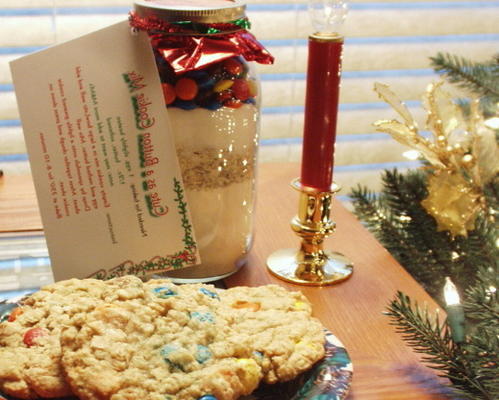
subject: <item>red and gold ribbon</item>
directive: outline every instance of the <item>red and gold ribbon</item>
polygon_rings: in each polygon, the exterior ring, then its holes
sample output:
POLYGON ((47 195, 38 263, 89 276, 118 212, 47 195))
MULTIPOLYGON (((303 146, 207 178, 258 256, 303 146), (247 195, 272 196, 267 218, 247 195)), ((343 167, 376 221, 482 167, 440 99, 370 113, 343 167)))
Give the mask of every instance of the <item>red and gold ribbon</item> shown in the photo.
POLYGON ((203 24, 186 22, 176 23, 170 23, 154 17, 142 18, 131 12, 130 17, 130 25, 136 29, 146 31, 150 36, 152 46, 174 70, 178 74, 193 70, 197 70, 235 56, 242 56, 248 61, 255 61, 262 64, 272 64, 274 60, 272 56, 245 27, 250 26, 246 18, 228 23, 221 23, 203 24))

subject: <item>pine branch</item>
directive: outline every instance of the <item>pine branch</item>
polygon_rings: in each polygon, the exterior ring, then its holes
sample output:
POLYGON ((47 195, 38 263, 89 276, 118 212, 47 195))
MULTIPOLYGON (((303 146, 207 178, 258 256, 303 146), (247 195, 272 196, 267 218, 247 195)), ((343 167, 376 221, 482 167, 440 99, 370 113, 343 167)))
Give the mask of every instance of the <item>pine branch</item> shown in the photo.
POLYGON ((418 307, 417 303, 413 306, 410 298, 401 292, 397 292, 396 299, 391 302, 386 313, 392 320, 392 325, 396 325, 396 331, 402 334, 403 338, 416 352, 426 354, 423 359, 428 363, 432 364, 434 369, 444 370, 448 364, 452 364, 454 368, 459 368, 454 363, 457 358, 456 350, 453 346, 450 334, 443 324, 442 326, 437 318, 432 319, 429 315, 427 309, 422 310, 418 307))
POLYGON ((355 213, 359 219, 363 221, 367 225, 369 229, 373 229, 375 234, 379 232, 379 229, 383 229, 383 231, 388 232, 391 237, 395 237, 398 236, 398 229, 388 211, 381 202, 377 201, 375 194, 366 187, 359 185, 355 188, 354 187, 349 195, 351 198, 355 209, 355 213))
POLYGON ((452 259, 454 248, 452 244, 450 235, 446 232, 436 232, 436 222, 419 203, 427 196, 426 181, 426 174, 420 171, 410 171, 404 174, 395 171, 384 171, 382 176, 383 182, 383 189, 378 199, 371 193, 360 187, 352 192, 354 211, 359 218, 365 222, 368 228, 392 254, 434 298, 440 297, 444 276, 448 275, 452 277, 464 275, 456 271, 467 270, 459 263, 454 263, 452 259))
POLYGON ((498 75, 499 69, 498 56, 497 54, 491 62, 484 64, 473 62, 459 56, 446 53, 439 53, 434 57, 430 57, 434 70, 439 73, 443 74, 450 83, 455 83, 460 87, 471 91, 479 96, 490 97, 493 102, 499 101, 499 92, 498 75))
POLYGON ((497 214, 499 210, 499 176, 494 177, 489 183, 484 186, 484 193, 487 204, 493 211, 492 214, 497 214))
POLYGON ((447 322, 440 324, 437 317, 431 317, 426 308, 421 310, 417 303, 412 304, 411 299, 405 294, 398 292, 396 298, 390 303, 387 314, 398 332, 402 334, 403 338, 416 352, 424 354, 423 360, 429 367, 439 371, 440 375, 451 380, 454 390, 463 397, 470 399, 475 399, 491 400, 497 397, 497 380, 495 371, 491 366, 490 356, 496 357, 494 350, 497 346, 493 339, 487 335, 486 340, 479 338, 461 347, 453 342, 447 322), (482 355, 479 364, 475 362, 477 353, 482 355), (484 354, 490 355, 484 360, 484 354))
MULTIPOLYGON (((436 220, 422 207, 421 202, 427 195, 426 172, 420 171, 409 171, 403 174, 395 171, 383 171, 383 189, 377 198, 373 193, 360 186, 353 190, 351 194, 354 212, 384 246, 438 302, 442 303, 442 290, 445 276, 450 276, 455 283, 464 290, 474 283, 477 268, 493 265, 499 257, 499 249, 495 246, 496 228, 488 216, 481 216, 477 219, 475 229, 469 232, 467 237, 459 236, 453 238, 448 231, 437 232, 436 220)), ((494 204, 498 201, 489 197, 488 204, 494 204)))
POLYGON ((499 286, 499 277, 497 263, 498 257, 494 262, 489 265, 478 269, 476 282, 474 286, 469 288, 466 292, 466 297, 465 308, 467 317, 472 319, 476 328, 492 329, 499 333, 499 306, 497 290, 499 286))
POLYGON ((478 378, 485 389, 491 394, 492 398, 499 398, 499 374, 497 373, 499 344, 499 307, 497 289, 499 282, 499 278, 497 264, 499 258, 496 258, 494 263, 478 269, 476 283, 466 291, 464 305, 469 333, 469 338, 465 345, 466 356, 472 366, 474 375, 478 378))
POLYGON ((479 381, 480 386, 489 394, 489 398, 495 399, 499 398, 499 376, 497 373, 498 352, 499 346, 498 329, 493 330, 489 329, 479 328, 474 331, 463 347, 463 353, 469 365, 470 372, 470 376, 475 377, 475 380, 479 381))
MULTIPOLYGON (((383 195, 378 200, 374 193, 366 188, 359 185, 355 188, 353 188, 350 194, 355 214, 398 261, 403 265, 409 264, 411 260, 420 260, 422 256, 417 248, 405 245, 410 239, 405 231, 405 221, 399 217, 389 208, 383 195)), ((419 269, 421 272, 425 269, 419 269)))
MULTIPOLYGON (((388 314, 403 337, 414 350, 423 354, 423 361, 449 379, 455 392, 463 399, 478 400, 499 399, 499 376, 497 370, 499 347, 499 308, 497 300, 499 249, 497 245, 497 226, 495 222, 499 201, 499 178, 489 181, 483 189, 485 206, 474 222, 475 227, 467 232, 467 236, 453 236, 447 231, 439 231, 436 221, 420 203, 428 194, 427 178, 432 168, 427 164, 423 169, 400 174, 396 171, 384 171, 382 191, 378 197, 360 186, 352 192, 355 213, 404 267, 409 271, 436 300, 442 302, 442 290, 444 277, 449 276, 466 294, 463 306, 466 312, 466 339, 464 343, 454 344, 447 321, 440 323, 437 318, 429 315, 426 309, 420 310, 417 304, 411 304, 410 298, 399 292, 388 308, 388 314)), ((474 63, 461 57, 440 53, 432 59, 436 71, 446 75, 447 80, 480 96, 483 115, 496 113, 499 100, 499 52, 489 63, 474 63)))
POLYGON ((383 176, 383 187, 382 197, 394 215, 403 221, 402 228, 405 234, 405 242, 399 245, 397 249, 393 249, 398 256, 397 258, 416 279, 434 296, 440 294, 433 290, 433 287, 440 287, 447 272, 446 263, 448 257, 441 255, 441 246, 437 246, 441 233, 436 233, 436 224, 432 217, 427 214, 420 204, 427 194, 425 174, 419 171, 409 171, 402 175, 395 170, 385 172, 383 176), (416 257, 402 258, 408 248, 416 257))

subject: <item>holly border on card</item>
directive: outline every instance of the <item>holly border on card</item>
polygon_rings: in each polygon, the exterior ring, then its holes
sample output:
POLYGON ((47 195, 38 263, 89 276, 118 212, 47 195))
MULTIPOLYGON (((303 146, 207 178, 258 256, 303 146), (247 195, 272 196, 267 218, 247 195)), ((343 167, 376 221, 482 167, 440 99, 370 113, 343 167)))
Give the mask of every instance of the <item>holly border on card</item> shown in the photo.
POLYGON ((135 275, 140 277, 144 277, 153 273, 162 272, 179 269, 191 265, 196 264, 198 260, 197 251, 197 245, 193 237, 192 230, 192 226, 189 221, 187 209, 187 204, 184 199, 184 192, 180 181, 174 177, 173 180, 173 189, 176 194, 174 201, 177 203, 177 207, 181 220, 184 235, 182 240, 184 244, 183 249, 171 255, 161 256, 155 256, 148 260, 144 260, 136 264, 131 260, 127 260, 115 267, 106 270, 102 268, 87 277, 103 280, 106 280, 127 275, 135 275))

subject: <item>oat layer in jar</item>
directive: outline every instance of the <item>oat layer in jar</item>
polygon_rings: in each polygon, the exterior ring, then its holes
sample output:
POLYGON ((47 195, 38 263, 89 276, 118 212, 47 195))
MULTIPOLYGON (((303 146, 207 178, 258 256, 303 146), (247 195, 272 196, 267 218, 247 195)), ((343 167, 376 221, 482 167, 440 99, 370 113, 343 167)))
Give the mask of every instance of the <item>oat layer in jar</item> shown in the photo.
POLYGON ((253 219, 260 108, 259 83, 251 61, 268 64, 273 63, 273 58, 248 31, 249 22, 245 15, 245 5, 237 2, 220 0, 135 1, 135 9, 130 18, 133 27, 148 31, 156 58, 183 179, 184 186, 202 262, 200 266, 167 272, 167 276, 178 282, 207 281, 216 280, 234 273, 244 264, 252 243, 253 219))

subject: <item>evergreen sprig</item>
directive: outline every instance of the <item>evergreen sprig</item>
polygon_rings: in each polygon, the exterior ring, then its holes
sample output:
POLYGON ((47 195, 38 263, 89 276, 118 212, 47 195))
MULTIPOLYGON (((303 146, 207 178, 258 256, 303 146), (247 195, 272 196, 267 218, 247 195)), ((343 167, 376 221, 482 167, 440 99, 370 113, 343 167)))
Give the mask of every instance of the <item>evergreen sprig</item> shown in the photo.
MULTIPOLYGON (((391 323, 396 326, 396 330, 401 333, 403 338, 416 352, 424 354, 422 360, 430 367, 438 371, 440 376, 450 379, 454 392, 462 399, 486 400, 497 399, 499 395, 497 369, 498 335, 499 331, 496 326, 487 330, 474 326, 464 344, 457 344, 453 342, 450 329, 446 321, 440 322, 437 315, 430 315, 427 308, 422 309, 405 294, 398 292, 395 299, 389 304, 387 314, 391 319, 391 323)), ((465 303, 466 308, 470 303, 465 303)))
POLYGON ((422 170, 410 171, 401 173, 396 170, 384 171, 382 175, 383 185, 379 197, 365 187, 359 186, 353 189, 350 194, 355 213, 358 217, 386 248, 437 301, 442 302, 441 288, 444 284, 445 276, 450 276, 459 287, 465 289, 474 283, 477 267, 494 265, 499 256, 499 251, 495 245, 497 230, 495 225, 485 216, 478 218, 474 230, 469 232, 467 237, 460 236, 454 237, 447 231, 438 232, 436 222, 432 216, 428 214, 420 203, 427 195, 427 172, 422 170))
MULTIPOLYGON (((437 315, 430 315, 427 309, 422 309, 401 291, 390 304, 387 313, 391 318, 391 322, 414 350, 425 355, 421 359, 442 376, 450 379, 452 388, 459 399, 488 400, 499 399, 498 355, 499 351, 499 307, 497 299, 499 250, 497 243, 497 225, 494 218, 498 211, 499 203, 499 180, 497 176, 487 183, 483 189, 485 207, 475 221, 475 228, 467 231, 467 236, 453 236, 447 231, 439 231, 436 221, 420 203, 428 194, 428 177, 432 172, 431 167, 425 162, 424 169, 400 173, 396 170, 382 172, 382 189, 379 195, 360 185, 350 192, 355 213, 367 227, 408 271, 440 304, 444 304, 442 294, 445 277, 449 276, 465 295, 464 305, 467 332, 465 343, 454 343, 447 321, 440 322, 437 315)), ((458 56, 440 53, 431 59, 435 70, 443 74, 448 81, 471 91, 480 97, 485 117, 496 113, 499 100, 499 53, 488 63, 474 63, 458 56)))
POLYGON ((395 300, 391 302, 386 313, 392 320, 391 324, 396 326, 396 331, 401 334, 403 338, 416 352, 426 354, 422 359, 427 363, 432 364, 435 369, 442 369, 450 363, 454 363, 456 358, 455 350, 450 333, 444 324, 440 323, 438 319, 431 316, 426 308, 421 309, 416 302, 413 306, 411 299, 406 295, 399 291, 396 296, 395 300))
POLYGON ((498 100, 499 98, 499 86, 498 82, 499 66, 499 54, 495 56, 492 61, 485 63, 474 62, 460 56, 452 54, 439 52, 435 57, 430 57, 431 63, 435 71, 442 74, 445 74, 445 78, 451 83, 456 83, 458 87, 472 92, 480 96, 491 96, 498 100))
POLYGON ((467 300, 466 305, 466 314, 469 319, 473 321, 475 327, 486 330, 491 329, 499 333, 499 306, 497 290, 499 283, 499 270, 496 258, 496 264, 488 267, 480 268, 477 273, 476 283, 466 291, 467 300))
MULTIPOLYGON (((430 58, 433 69, 444 76, 448 82, 455 84, 459 87, 469 91, 479 97, 484 111, 488 114, 494 114, 497 110, 497 103, 499 99, 499 53, 495 55, 490 61, 482 63, 471 61, 463 57, 452 54, 439 52, 436 56, 430 58)), ((462 104, 465 108, 467 104, 462 104)))
POLYGON ((433 292, 431 286, 427 285, 436 276, 442 275, 442 283, 443 279, 441 264, 435 262, 432 253, 428 251, 428 244, 424 243, 427 239, 423 238, 419 233, 424 233, 424 225, 434 232, 435 226, 433 219, 426 214, 420 203, 426 194, 424 174, 418 171, 412 171, 405 175, 401 174, 396 169, 392 171, 384 171, 382 177, 383 189, 378 198, 373 193, 361 187, 354 188, 350 194, 356 214, 401 264, 405 266, 408 270, 429 292, 433 292), (414 239, 414 229, 418 234, 414 239), (412 268, 415 263, 419 266, 412 268), (423 264, 426 268, 420 268, 423 264))

